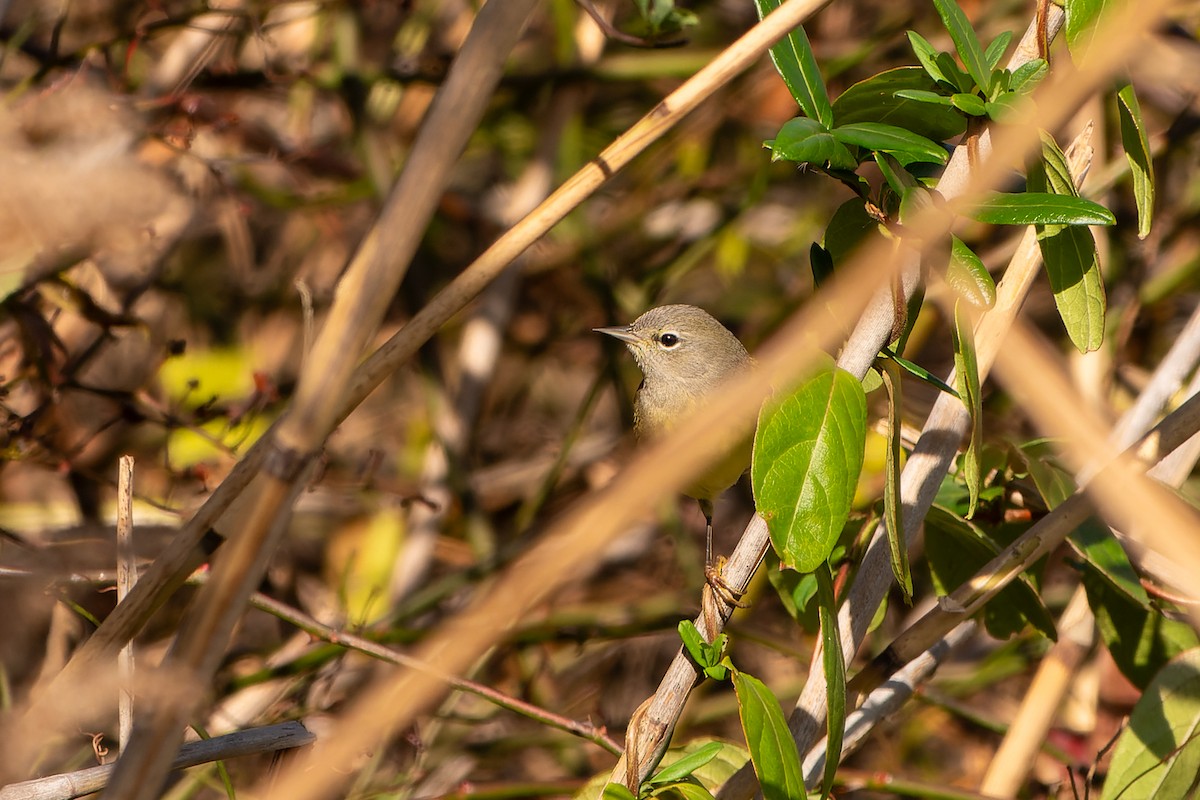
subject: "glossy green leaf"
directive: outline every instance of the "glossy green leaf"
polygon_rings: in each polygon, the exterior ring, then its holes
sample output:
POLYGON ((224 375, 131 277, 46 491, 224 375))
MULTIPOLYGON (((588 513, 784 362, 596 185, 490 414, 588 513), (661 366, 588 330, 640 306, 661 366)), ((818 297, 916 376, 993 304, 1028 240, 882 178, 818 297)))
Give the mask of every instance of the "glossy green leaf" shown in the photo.
POLYGON ((981 308, 990 308, 994 305, 996 297, 996 288, 994 280, 979 257, 961 240, 952 235, 951 240, 951 255, 946 274, 947 283, 961 296, 974 305, 981 308))
POLYGON ((959 92, 974 93, 977 89, 974 79, 966 72, 959 67, 950 53, 942 52, 935 57, 939 68, 950 80, 952 90, 956 88, 959 92))
POLYGON ((1012 39, 1013 35, 1012 31, 1006 31, 1000 33, 986 48, 984 54, 984 59, 990 71, 995 71, 1003 57, 1012 39))
POLYGON ((818 588, 819 612, 823 647, 822 658, 827 687, 827 737, 822 792, 822 799, 830 797, 841 757, 847 709, 847 696, 845 663, 838 625, 838 612, 832 574, 828 565, 822 565, 816 572, 818 588))
POLYGON ((898 161, 887 153, 874 153, 874 158, 890 189, 898 196, 903 197, 904 192, 921 185, 898 161))
POLYGON ((895 92, 896 97, 924 104, 944 106, 949 108, 953 106, 951 98, 929 90, 913 89, 903 89, 895 92))
POLYGON ((952 139, 964 133, 966 120, 950 108, 931 108, 929 104, 897 96, 897 92, 904 90, 927 91, 936 95, 936 84, 920 67, 901 67, 884 71, 851 86, 833 102, 835 126, 864 122, 884 123, 896 126, 936 142, 952 139))
POLYGON ((970 520, 977 508, 982 481, 979 455, 982 437, 982 415, 980 383, 977 359, 974 343, 974 333, 969 319, 961 310, 961 301, 956 301, 952 331, 952 340, 954 355, 956 388, 971 418, 971 427, 967 446, 962 459, 963 475, 969 494, 969 504, 966 516, 970 520))
POLYGON ((947 151, 935 142, 901 128, 883 123, 865 122, 847 124, 833 129, 832 134, 837 140, 845 144, 862 147, 872 151, 880 151, 894 154, 907 162, 920 161, 941 164, 945 163, 948 157, 947 151))
MULTIPOLYGON (((936 502, 931 508, 926 519, 925 545, 927 561, 936 591, 941 595, 947 595, 970 578, 999 552, 997 544, 976 525, 936 502)), ((1052 640, 1057 634, 1054 620, 1027 576, 1021 575, 1008 584, 982 610, 984 625, 993 638, 1004 639, 1021 632, 1028 623, 1052 640)))
MULTIPOLYGON (((772 60, 792 95, 806 115, 827 129, 833 125, 833 113, 826 88, 808 39, 802 26, 798 26, 786 37, 773 46, 770 51, 772 60)), ((754 0, 760 20, 780 6, 781 0, 754 0)))
POLYGON ((892 350, 884 349, 880 355, 895 362, 903 369, 923 381, 933 386, 939 390, 952 396, 958 398, 958 392, 926 369, 897 355, 892 350))
POLYGON ((811 602, 816 595, 817 589, 816 579, 813 573, 803 574, 790 570, 779 569, 777 564, 767 570, 768 580, 775 589, 786 611, 795 620, 807 631, 815 633, 819 627, 819 618, 816 611, 815 604, 811 602))
POLYGON ((943 22, 949 33, 964 67, 979 88, 986 92, 990 87, 991 73, 981 44, 966 15, 954 0, 934 0, 934 4, 943 22))
MULTIPOLYGON (((1039 246, 1060 317, 1074 345, 1083 353, 1097 349, 1103 341, 1106 296, 1095 243, 1090 230, 1084 227, 1043 224, 1036 227, 1039 246)), ((1042 159, 1029 170, 1027 183, 1031 192, 1048 192, 1062 200, 1088 202, 1079 198, 1064 155, 1049 134, 1042 134, 1042 159)))
POLYGON ((921 35, 914 31, 909 30, 907 34, 912 49, 920 65, 931 80, 943 82, 952 85, 956 85, 949 75, 945 74, 937 62, 939 51, 921 35))
POLYGON ((857 161, 846 146, 834 139, 829 130, 816 121, 805 117, 796 117, 784 124, 775 138, 764 143, 772 150, 772 160, 783 159, 803 163, 810 163, 820 167, 827 166, 832 169, 853 169, 857 167, 857 161))
POLYGON ((751 474, 756 507, 768 525, 772 543, 784 567, 810 573, 828 558, 848 517, 863 459, 866 427, 866 402, 861 383, 852 375, 835 367, 828 357, 824 366, 786 397, 767 403, 761 411, 755 437, 751 474))
POLYGON ((1105 10, 1113 5, 1113 0, 1065 0, 1062 4, 1066 13, 1065 30, 1065 37, 1070 51, 1077 59, 1085 53, 1094 38, 1096 24, 1105 10))
POLYGON ((1174 658, 1158 673, 1132 711, 1127 726, 1118 739, 1103 790, 1102 800, 1185 800, 1194 798, 1200 779, 1200 649, 1192 649, 1174 658))
POLYGON ((1024 225, 1035 224, 1076 226, 1099 225, 1107 226, 1115 224, 1115 218, 1110 211, 1097 203, 1076 197, 1062 196, 1040 191, 1032 191, 1018 194, 996 194, 984 201, 972 214, 973 219, 990 224, 1024 225))
POLYGON ((1047 63, 1044 59, 1038 58, 1021 65, 1013 72, 1009 82, 1010 91, 1020 94, 1026 94, 1032 91, 1048 73, 1049 69, 1047 63))
POLYGON ((723 744, 719 742, 708 742, 695 751, 684 756, 673 762, 651 778, 648 782, 655 785, 677 781, 687 777, 716 758, 723 748, 723 744))
POLYGON ((1146 131, 1140 108, 1133 86, 1130 84, 1121 89, 1117 96, 1122 143, 1130 166, 1136 204, 1138 211, 1138 237, 1144 240, 1150 232, 1153 216, 1155 192, 1152 158, 1146 131))
POLYGON ((987 111, 985 101, 976 94, 962 92, 954 94, 950 97, 951 104, 962 112, 971 116, 981 117, 986 115, 987 111))
POLYGON ((739 671, 732 675, 744 735, 754 768, 765 800, 806 800, 806 795, 800 758, 779 702, 768 688, 758 679, 739 671))
POLYGON ((905 536, 902 523, 902 504, 900 490, 901 453, 900 428, 902 401, 902 388, 900 367, 893 361, 885 360, 882 365, 882 378, 888 394, 887 445, 885 460, 885 485, 883 499, 885 528, 887 533, 892 570, 906 602, 911 605, 913 590, 905 536))
POLYGON ((1111 529, 1101 521, 1094 517, 1087 520, 1072 533, 1067 541, 1082 559, 1084 568, 1091 568, 1114 589, 1124 595, 1127 600, 1145 609, 1150 610, 1150 599, 1127 555, 1111 529))

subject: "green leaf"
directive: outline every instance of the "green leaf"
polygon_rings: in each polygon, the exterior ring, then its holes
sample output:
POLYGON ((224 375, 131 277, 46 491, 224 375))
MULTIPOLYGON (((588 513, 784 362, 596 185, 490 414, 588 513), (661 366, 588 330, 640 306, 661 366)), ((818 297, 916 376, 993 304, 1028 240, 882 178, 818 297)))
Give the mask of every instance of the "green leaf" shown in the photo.
POLYGON ((1094 517, 1087 520, 1070 534, 1068 543, 1084 561, 1083 567, 1092 569, 1112 587, 1131 602, 1145 609, 1150 609, 1150 598, 1121 545, 1107 525, 1094 517))
POLYGON ((1013 72, 1009 82, 1010 90, 1018 94, 1026 94, 1032 91, 1048 73, 1049 69, 1047 62, 1043 59, 1039 58, 1027 62, 1019 67, 1013 72))
POLYGON ((1193 649, 1176 657, 1159 672, 1133 709, 1128 725, 1118 739, 1105 783, 1102 800, 1182 800, 1193 797, 1200 781, 1200 661, 1200 649, 1193 649))
POLYGON ((885 153, 874 153, 874 158, 889 187, 897 196, 902 197, 910 189, 920 186, 920 183, 891 156, 885 153))
POLYGON ((776 591, 786 611, 795 620, 806 630, 814 633, 818 630, 819 620, 815 607, 810 601, 816 596, 817 590, 816 578, 813 573, 803 574, 790 570, 778 569, 776 564, 767 571, 769 581, 776 591))
MULTIPOLYGON (((935 588, 939 595, 947 595, 970 578, 999 552, 999 547, 978 526, 936 502, 927 514, 925 540, 927 560, 935 588)), ((983 621, 990 635, 998 639, 1004 639, 1021 632, 1028 623, 1053 640, 1057 634, 1054 621, 1028 577, 1023 574, 1006 585, 982 610, 983 621)))
POLYGON ((706 676, 721 682, 728 676, 728 665, 723 661, 728 642, 728 635, 723 633, 718 635, 711 644, 705 641, 691 620, 684 619, 679 623, 678 630, 685 649, 706 676))
POLYGON ((823 565, 816 572, 818 587, 819 609, 823 649, 823 667, 827 684, 827 739, 822 791, 823 800, 831 794, 841 756, 847 707, 847 697, 845 663, 838 626, 838 614, 832 574, 827 564, 823 565))
MULTIPOLYGON (((1059 314, 1074 345, 1083 353, 1097 349, 1103 341, 1106 306, 1105 290, 1095 243, 1090 230, 1082 227, 1044 224, 1036 226, 1038 241, 1059 314)), ((1042 133, 1042 158, 1029 171, 1027 184, 1031 192, 1048 192, 1062 200, 1088 202, 1077 197, 1077 191, 1064 155, 1050 135, 1042 133)))
POLYGON ((834 263, 829 252, 818 243, 814 242, 810 245, 810 266, 813 276, 814 286, 820 288, 832 274, 834 269, 834 263))
POLYGON ((955 379, 958 392, 971 418, 971 429, 967 448, 963 455, 963 473, 969 494, 968 519, 972 518, 977 507, 982 483, 982 477, 979 458, 982 436, 982 415, 980 381, 972 327, 969 320, 960 308, 960 301, 956 301, 952 334, 955 369, 955 379))
POLYGON ((827 166, 831 169, 855 169, 859 163, 845 146, 837 141, 821 123, 806 117, 796 117, 784 124, 774 140, 769 140, 764 144, 772 150, 772 160, 784 159, 802 163, 811 163, 819 167, 827 166))
POLYGON ((862 242, 865 237, 876 229, 878 222, 866 211, 865 202, 860 198, 851 198, 836 209, 826 228, 824 235, 824 247, 835 265, 843 262, 854 249, 862 242))
POLYGON ((1133 86, 1130 84, 1121 89, 1117 96, 1122 142, 1131 170, 1135 199, 1138 211, 1138 237, 1144 240, 1149 234, 1152 222, 1155 192, 1152 157, 1140 108, 1133 86))
POLYGON ((935 375, 924 368, 910 361, 899 356, 891 350, 883 349, 880 355, 895 362, 906 371, 923 381, 933 386, 939 390, 959 399, 959 393, 935 375))
POLYGON ((698 749, 665 767, 647 782, 656 785, 678 781, 689 776, 701 767, 709 763, 720 753, 724 746, 721 742, 709 742, 698 749))
POLYGON ((976 94, 963 92, 953 94, 950 98, 951 104, 962 112, 971 116, 980 117, 985 116, 987 112, 985 101, 976 94))
POLYGON ((952 107, 953 105, 950 97, 942 95, 932 91, 917 89, 903 89, 895 92, 896 97, 902 99, 911 100, 918 103, 952 107))
MULTIPOLYGON (((772 60, 792 95, 806 115, 827 129, 833 125, 833 113, 826 88, 808 39, 802 26, 797 26, 789 35, 771 48, 770 52, 772 60)), ((780 6, 782 0, 754 0, 760 20, 780 6)))
POLYGON ((934 0, 934 4, 951 37, 960 58, 967 72, 981 90, 986 92, 990 89, 991 73, 983 49, 966 15, 953 0, 934 0))
POLYGON ((888 412, 887 448, 885 460, 885 484, 883 500, 885 526, 888 537, 890 557, 893 573, 904 596, 905 602, 911 605, 913 591, 911 574, 902 522, 902 505, 900 491, 901 452, 900 433, 900 418, 902 402, 902 387, 900 369, 896 362, 884 360, 882 372, 883 381, 888 393, 888 412))
POLYGON ((936 60, 939 68, 950 80, 952 90, 956 89, 960 92, 973 94, 977 89, 973 78, 959 67, 950 53, 942 52, 937 55, 936 60))
POLYGON ((1168 660, 1200 643, 1194 630, 1186 624, 1166 617, 1161 609, 1141 600, 1123 584, 1089 562, 1084 562, 1082 579, 1099 633, 1118 668, 1135 686, 1145 687, 1154 675, 1168 660))
POLYGON ((907 157, 906 162, 918 161, 944 164, 948 157, 946 150, 935 142, 896 126, 880 123, 865 122, 847 124, 833 129, 832 134, 841 143, 862 147, 872 151, 892 153, 900 157, 907 157))
POLYGON ((985 308, 992 308, 996 299, 996 289, 994 280, 979 257, 959 238, 952 236, 951 245, 951 255, 947 270, 947 283, 960 295, 969 302, 978 307, 985 308))
POLYGON ((1012 31, 1002 31, 987 47, 984 54, 984 59, 989 69, 989 73, 996 70, 1008 47, 1013 35, 1012 31))
POLYGON ((980 222, 1003 225, 1028 225, 1033 224, 1078 226, 1097 225, 1115 225, 1115 218, 1109 210, 1098 204, 1081 198, 1064 196, 1038 191, 1030 191, 1018 194, 996 194, 981 203, 971 216, 980 222))
POLYGON ((1063 4, 1066 16, 1065 35, 1069 50, 1076 59, 1080 58, 1086 51, 1093 40, 1097 21, 1106 8, 1111 5, 1111 0, 1066 0, 1063 4))
POLYGON ((807 796, 804 785, 801 761, 779 702, 768 688, 760 680, 737 670, 733 675, 733 682, 738 703, 742 726, 753 765, 765 800, 805 800, 807 796))
POLYGON ((936 96, 936 84, 920 67, 902 67, 884 71, 851 86, 833 102, 833 113, 836 127, 861 122, 877 122, 896 126, 936 142, 952 139, 964 133, 966 121, 962 116, 949 108, 930 109, 929 104, 897 96, 897 92, 904 90, 928 91, 936 96))
POLYGON ((1003 122, 1013 117, 1022 105, 1024 98, 1012 91, 1000 94, 993 100, 985 101, 984 108, 987 116, 994 121, 1003 122))
POLYGON ((623 785, 615 783, 610 783, 604 786, 602 796, 603 800, 637 800, 637 797, 627 788, 623 785))
POLYGON ((671 800, 715 800, 713 794, 696 780, 683 780, 655 787, 650 793, 648 797, 665 797, 671 800))
POLYGON ((751 475, 757 509, 767 523, 773 545, 784 567, 811 573, 828 558, 847 520, 863 460, 866 428, 866 400, 860 381, 837 367, 826 357, 824 366, 788 396, 764 406, 756 429, 751 475))
POLYGON ((950 77, 943 72, 937 61, 940 52, 922 36, 916 32, 909 30, 907 35, 914 54, 924 71, 933 81, 942 82, 952 85, 956 85, 950 77))

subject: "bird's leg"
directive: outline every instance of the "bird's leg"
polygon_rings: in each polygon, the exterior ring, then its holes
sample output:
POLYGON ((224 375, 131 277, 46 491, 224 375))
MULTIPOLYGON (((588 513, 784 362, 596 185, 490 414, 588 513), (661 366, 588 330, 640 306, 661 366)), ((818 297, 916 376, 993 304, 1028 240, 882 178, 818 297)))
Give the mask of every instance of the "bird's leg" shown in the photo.
POLYGON ((743 608, 749 605, 740 601, 745 592, 734 589, 723 579, 722 572, 725 561, 724 556, 718 556, 714 562, 713 553, 713 522, 714 505, 711 500, 699 499, 698 501, 706 521, 705 577, 708 584, 715 594, 719 595, 724 602, 735 607, 743 608))

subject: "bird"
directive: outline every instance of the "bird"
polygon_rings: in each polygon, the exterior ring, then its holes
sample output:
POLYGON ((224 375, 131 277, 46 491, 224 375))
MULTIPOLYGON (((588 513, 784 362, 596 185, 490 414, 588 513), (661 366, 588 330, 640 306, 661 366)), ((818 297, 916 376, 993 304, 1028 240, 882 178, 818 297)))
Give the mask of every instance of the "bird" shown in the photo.
MULTIPOLYGON (((652 439, 667 433, 700 402, 723 382, 750 367, 754 362, 738 338, 708 312, 693 305, 674 304, 651 308, 628 325, 592 329, 624 342, 644 376, 634 399, 634 429, 639 440, 652 439)), ((715 500, 726 490, 735 484, 751 463, 752 438, 747 437, 683 491, 686 495, 697 500, 706 521, 705 576, 712 588, 735 603, 740 593, 733 591, 720 577, 721 564, 713 562, 712 527, 715 500)))

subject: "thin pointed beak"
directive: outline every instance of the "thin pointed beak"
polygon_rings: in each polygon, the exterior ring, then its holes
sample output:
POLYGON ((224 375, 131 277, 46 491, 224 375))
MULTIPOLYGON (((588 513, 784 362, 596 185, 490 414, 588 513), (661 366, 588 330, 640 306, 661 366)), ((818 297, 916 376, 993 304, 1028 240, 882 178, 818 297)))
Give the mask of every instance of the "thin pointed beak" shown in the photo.
POLYGON ((593 331, 611 336, 628 344, 633 344, 638 341, 638 337, 632 331, 629 325, 618 326, 594 328, 593 331))

